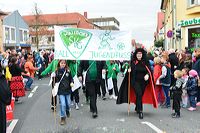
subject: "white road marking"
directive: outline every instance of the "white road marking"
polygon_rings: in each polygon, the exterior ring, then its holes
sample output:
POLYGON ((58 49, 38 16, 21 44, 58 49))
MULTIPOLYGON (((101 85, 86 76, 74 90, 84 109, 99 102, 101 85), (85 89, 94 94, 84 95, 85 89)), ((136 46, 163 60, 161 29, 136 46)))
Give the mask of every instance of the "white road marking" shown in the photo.
POLYGON ((6 133, 12 133, 12 132, 14 129, 18 121, 18 119, 16 119, 12 120, 12 121, 8 127, 7 126, 7 130, 6 133))
POLYGON ((28 98, 31 98, 36 91, 38 87, 39 86, 35 86, 34 88, 29 95, 28 98))
POLYGON ((146 124, 147 125, 155 131, 157 132, 155 133, 163 133, 165 132, 161 130, 151 123, 146 121, 145 122, 141 122, 142 124, 146 124))

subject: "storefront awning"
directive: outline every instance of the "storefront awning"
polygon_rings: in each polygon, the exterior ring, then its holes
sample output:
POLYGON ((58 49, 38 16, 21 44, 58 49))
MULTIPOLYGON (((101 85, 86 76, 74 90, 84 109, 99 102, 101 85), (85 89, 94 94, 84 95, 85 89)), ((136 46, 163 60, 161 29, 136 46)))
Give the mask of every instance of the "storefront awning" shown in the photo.
POLYGON ((17 46, 24 47, 31 47, 31 44, 17 44, 17 46))

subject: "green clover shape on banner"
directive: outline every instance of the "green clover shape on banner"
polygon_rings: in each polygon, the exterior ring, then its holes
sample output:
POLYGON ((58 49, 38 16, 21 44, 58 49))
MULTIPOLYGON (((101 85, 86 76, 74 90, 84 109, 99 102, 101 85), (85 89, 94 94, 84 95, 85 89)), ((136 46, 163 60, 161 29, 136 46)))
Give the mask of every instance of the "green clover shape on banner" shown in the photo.
POLYGON ((72 28, 68 28, 63 30, 59 33, 64 45, 70 53, 75 59, 77 59, 83 54, 89 43, 92 37, 92 33, 91 33, 87 31, 82 29, 72 28))

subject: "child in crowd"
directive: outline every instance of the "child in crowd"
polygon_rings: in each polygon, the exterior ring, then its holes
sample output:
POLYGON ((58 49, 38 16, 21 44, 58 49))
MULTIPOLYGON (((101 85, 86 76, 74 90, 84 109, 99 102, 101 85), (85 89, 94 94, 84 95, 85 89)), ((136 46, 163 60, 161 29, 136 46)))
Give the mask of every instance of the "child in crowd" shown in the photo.
POLYGON ((182 93, 182 86, 184 83, 184 79, 182 79, 183 73, 181 70, 176 70, 174 73, 174 77, 176 80, 175 84, 176 85, 172 86, 172 92, 173 96, 172 94, 173 104, 172 108, 175 112, 176 113, 172 113, 172 118, 179 118, 180 116, 180 108, 181 108, 180 104, 182 93))
POLYGON ((63 125, 67 122, 65 122, 66 116, 67 114, 67 117, 70 117, 69 106, 71 90, 71 87, 73 87, 73 79, 68 67, 68 66, 65 60, 61 60, 58 62, 58 66, 56 72, 55 82, 60 82, 58 89, 58 93, 60 101, 60 115, 61 119, 60 124, 63 125))
POLYGON ((196 96, 198 92, 198 88, 197 83, 198 73, 194 70, 190 70, 189 73, 189 77, 187 83, 187 91, 189 99, 190 104, 190 108, 187 109, 190 111, 195 111, 196 109, 196 96))
POLYGON ((186 86, 188 79, 189 76, 188 75, 189 69, 187 68, 183 68, 182 70, 183 74, 182 79, 184 79, 184 83, 182 87, 182 92, 183 90, 182 97, 182 106, 183 108, 187 108, 188 100, 187 87, 186 86))
POLYGON ((164 92, 163 92, 161 84, 159 80, 158 79, 162 73, 161 58, 159 57, 155 57, 154 60, 154 71, 153 73, 155 86, 155 90, 157 98, 158 103, 161 105, 164 103, 165 99, 164 92))
POLYGON ((170 102, 169 91, 171 83, 171 66, 169 62, 168 63, 169 56, 168 58, 168 53, 163 53, 161 58, 162 68, 162 73, 160 77, 159 76, 160 83, 161 81, 162 88, 164 92, 165 96, 165 104, 161 107, 165 108, 169 108, 170 106, 170 102))

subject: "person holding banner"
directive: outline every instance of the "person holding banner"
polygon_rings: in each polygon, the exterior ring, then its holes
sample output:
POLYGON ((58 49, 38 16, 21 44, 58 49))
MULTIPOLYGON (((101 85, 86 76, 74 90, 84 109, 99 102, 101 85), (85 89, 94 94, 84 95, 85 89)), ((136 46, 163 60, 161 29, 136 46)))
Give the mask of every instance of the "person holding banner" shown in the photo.
POLYGON ((78 110, 79 110, 79 89, 81 88, 82 84, 79 80, 75 80, 78 79, 77 75, 78 67, 80 63, 80 61, 72 60, 73 61, 68 61, 70 71, 74 80, 74 87, 72 89, 71 100, 72 106, 74 103, 74 98, 75 100, 75 109, 78 110))
POLYGON ((118 95, 117 79, 117 76, 120 70, 119 71, 119 67, 118 65, 115 61, 112 60, 108 61, 107 61, 106 65, 107 63, 108 72, 107 76, 108 82, 107 80, 108 86, 108 87, 110 99, 112 99, 112 98, 116 100, 118 95), (114 88, 115 96, 113 93, 113 87, 114 88))
POLYGON ((55 73, 56 74, 55 79, 55 83, 60 82, 58 89, 57 95, 59 95, 60 103, 60 115, 61 119, 60 124, 63 125, 66 123, 66 114, 68 118, 69 116, 70 118, 69 106, 70 102, 69 104, 70 95, 72 91, 73 90, 71 90, 74 84, 73 83, 73 79, 67 64, 66 60, 59 60, 57 69, 55 73))
MULTIPOLYGON (((55 72, 57 68, 58 64, 58 61, 60 60, 54 59, 48 66, 41 74, 41 76, 44 76, 51 72, 52 72, 51 77, 50 84, 52 85, 52 89, 53 89, 55 82, 55 72)), ((51 110, 55 111, 56 110, 57 100, 57 96, 53 97, 52 95, 51 97, 51 110)))
POLYGON ((101 97, 102 94, 102 100, 106 100, 106 77, 107 73, 106 75, 106 69, 104 68, 106 65, 106 61, 101 61, 101 68, 100 68, 102 71, 102 75, 100 83, 98 87, 98 92, 97 90, 98 97, 101 97))
POLYGON ((149 63, 146 57, 146 51, 142 48, 137 48, 135 52, 134 52, 130 62, 131 68, 129 68, 128 72, 130 75, 129 77, 127 73, 122 83, 120 88, 118 97, 117 102, 117 104, 128 103, 135 103, 136 107, 135 106, 135 110, 139 116, 139 119, 143 119, 143 103, 149 104, 153 104, 153 105, 156 109, 158 106, 157 100, 156 98, 153 80, 152 73, 151 74, 149 63), (129 85, 130 83, 130 87, 129 89, 129 85))
POLYGON ((102 75, 102 71, 105 71, 105 68, 106 66, 103 67, 103 69, 101 69, 102 63, 101 61, 95 61, 91 60, 87 61, 86 60, 82 60, 80 63, 78 71, 78 76, 80 81, 83 81, 83 85, 85 81, 86 89, 88 92, 90 99, 90 110, 92 113, 92 117, 94 118, 98 117, 97 104, 96 106, 97 99, 98 87, 101 81, 102 75), (85 73, 82 79, 82 74, 84 71, 85 73))

